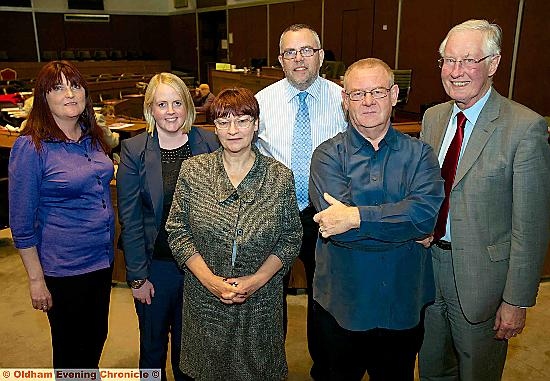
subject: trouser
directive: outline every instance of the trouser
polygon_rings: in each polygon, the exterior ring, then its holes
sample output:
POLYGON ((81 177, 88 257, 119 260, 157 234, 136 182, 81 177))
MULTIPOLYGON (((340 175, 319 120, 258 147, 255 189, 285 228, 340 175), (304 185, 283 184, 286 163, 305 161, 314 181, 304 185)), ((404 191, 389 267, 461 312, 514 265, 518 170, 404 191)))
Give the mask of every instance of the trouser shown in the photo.
POLYGON ((45 276, 45 281, 52 297, 53 306, 47 313, 51 329, 53 356, 53 367, 57 369, 89 369, 98 368, 102 352, 108 333, 108 318, 110 298, 112 271, 112 267, 74 276, 58 277, 45 276))
POLYGON ((140 333, 140 354, 139 365, 141 369, 152 368, 161 368, 162 381, 166 381, 166 366, 169 338, 171 338, 171 362, 174 379, 178 381, 187 379, 179 368, 181 348, 183 296, 183 273, 174 261, 152 259, 149 270, 149 281, 154 285, 155 295, 152 299, 150 306, 135 299, 135 306, 138 317, 140 333))
POLYGON ((433 245, 432 253, 436 290, 436 298, 435 303, 426 309, 424 342, 419 357, 419 372, 422 380, 431 380, 492 381, 497 381, 501 379, 507 352, 507 341, 494 339, 495 332, 493 328, 495 320, 495 315, 486 321, 475 324, 468 322, 462 312, 455 284, 451 250, 443 250, 433 245))
POLYGON ((319 303, 314 302, 315 316, 320 336, 320 346, 325 355, 328 365, 328 373, 319 376, 316 380, 329 381, 360 381, 368 371, 370 381, 413 381, 416 356, 422 344, 423 334, 423 312, 419 324, 411 329, 397 330, 377 328, 365 331, 352 331, 342 328, 330 313, 325 310, 319 303))
MULTIPOLYGON (((308 303, 307 306, 307 336, 309 353, 313 361, 312 376, 319 372, 324 372, 320 368, 324 363, 320 357, 317 340, 318 335, 314 332, 313 315, 313 280, 315 269, 315 250, 319 227, 317 223, 312 220, 316 212, 314 208, 310 205, 300 212, 300 218, 303 230, 303 236, 299 256, 304 266, 306 278, 308 303)), ((284 286, 283 324, 286 337, 287 325, 287 304, 286 297, 288 290, 288 284, 291 274, 287 274, 283 282, 284 286)))

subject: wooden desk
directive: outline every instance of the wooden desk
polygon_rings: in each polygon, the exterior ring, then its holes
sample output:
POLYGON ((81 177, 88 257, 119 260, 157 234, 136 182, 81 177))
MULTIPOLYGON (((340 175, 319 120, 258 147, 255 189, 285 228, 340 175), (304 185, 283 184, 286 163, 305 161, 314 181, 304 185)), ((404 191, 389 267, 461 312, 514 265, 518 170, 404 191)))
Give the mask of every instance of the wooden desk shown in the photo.
POLYGON ((421 130, 421 122, 418 122, 414 121, 412 122, 402 122, 394 123, 392 124, 395 129, 406 134, 414 136, 419 137, 421 130))

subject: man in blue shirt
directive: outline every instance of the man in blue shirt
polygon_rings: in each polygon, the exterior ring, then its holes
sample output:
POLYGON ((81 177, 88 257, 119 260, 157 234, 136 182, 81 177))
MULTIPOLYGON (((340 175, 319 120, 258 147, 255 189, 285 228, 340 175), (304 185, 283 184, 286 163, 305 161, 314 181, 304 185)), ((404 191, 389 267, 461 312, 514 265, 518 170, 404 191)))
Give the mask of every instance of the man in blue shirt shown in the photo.
POLYGON ((429 251, 417 241, 432 233, 440 206, 444 198, 443 182, 437 157, 429 145, 396 131, 391 124, 392 107, 396 104, 399 88, 394 82, 392 70, 381 60, 370 58, 358 61, 348 68, 344 79, 343 104, 349 116, 348 129, 323 143, 313 152, 309 190, 311 200, 318 212, 314 217, 320 232, 316 248, 316 268, 313 287, 315 316, 321 343, 329 369, 326 380, 361 380, 366 370, 372 380, 414 380, 415 359, 423 339, 423 309, 435 296, 433 273, 429 251))

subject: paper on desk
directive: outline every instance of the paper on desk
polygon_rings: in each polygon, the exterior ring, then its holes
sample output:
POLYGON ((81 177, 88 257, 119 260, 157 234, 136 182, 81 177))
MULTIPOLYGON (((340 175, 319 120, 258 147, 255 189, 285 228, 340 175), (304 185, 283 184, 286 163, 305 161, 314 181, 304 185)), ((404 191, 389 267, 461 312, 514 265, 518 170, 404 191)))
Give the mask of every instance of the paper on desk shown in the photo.
POLYGON ((117 122, 119 123, 114 123, 108 126, 110 130, 116 130, 124 128, 133 126, 135 124, 131 123, 127 123, 117 122))
POLYGON ((2 108, 0 111, 4 112, 8 112, 9 114, 9 112, 20 111, 20 108, 18 107, 10 107, 6 108, 2 108))

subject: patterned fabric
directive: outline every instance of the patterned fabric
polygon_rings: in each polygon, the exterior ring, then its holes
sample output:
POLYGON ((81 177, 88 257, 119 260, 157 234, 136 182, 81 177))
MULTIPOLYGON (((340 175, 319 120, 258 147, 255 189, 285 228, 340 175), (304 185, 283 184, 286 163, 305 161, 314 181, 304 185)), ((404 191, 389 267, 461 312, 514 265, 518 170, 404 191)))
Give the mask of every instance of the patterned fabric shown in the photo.
POLYGON ((283 328, 283 275, 288 271, 299 251, 302 234, 291 171, 280 163, 262 155, 253 146, 256 156, 254 165, 235 190, 225 171, 222 160, 223 147, 213 153, 193 157, 183 163, 174 198, 171 213, 166 225, 171 249, 180 267, 185 270, 182 348, 180 366, 184 372, 197 380, 283 380, 287 374, 283 328), (226 305, 220 302, 185 266, 186 261, 195 254, 200 254, 212 272, 218 276, 236 277, 254 274, 270 255, 277 255, 284 267, 242 305, 226 305), (234 266, 231 260, 234 244, 237 248, 234 266))
MULTIPOLYGON (((293 134, 298 105, 296 98, 299 91, 289 83, 287 79, 283 79, 259 91, 256 96, 260 106, 260 120, 257 145, 261 153, 267 156, 275 158, 289 168, 291 168, 291 162, 293 134)), ((319 77, 307 90, 308 94, 306 101, 308 107, 311 129, 312 151, 320 144, 328 139, 345 130, 347 125, 342 106, 342 88, 335 83, 319 77)))
POLYGON ((298 94, 299 104, 293 136, 291 162, 292 170, 294 174, 296 192, 299 209, 302 210, 309 204, 308 197, 308 187, 310 158, 312 153, 312 143, 310 122, 308 108, 305 100, 308 94, 304 91, 298 94))

